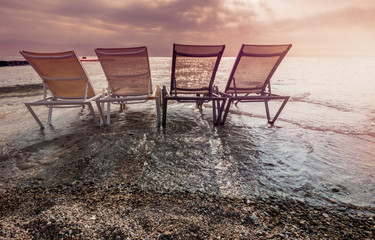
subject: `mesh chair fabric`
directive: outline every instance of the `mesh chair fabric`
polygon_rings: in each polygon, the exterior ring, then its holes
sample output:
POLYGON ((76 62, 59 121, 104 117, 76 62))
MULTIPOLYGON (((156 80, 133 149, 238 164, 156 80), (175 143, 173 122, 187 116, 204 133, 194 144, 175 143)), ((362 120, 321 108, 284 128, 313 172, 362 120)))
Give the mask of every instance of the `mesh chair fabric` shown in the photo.
POLYGON ((152 94, 152 89, 151 76, 148 57, 147 48, 145 47, 139 47, 135 48, 128 48, 96 49, 97 55, 101 63, 107 79, 109 87, 111 91, 111 95, 118 96, 126 96, 147 95, 152 94))
POLYGON ((54 53, 37 53, 25 51, 20 52, 41 77, 55 98, 77 99, 85 97, 86 82, 88 81, 87 98, 93 97, 95 95, 92 87, 83 68, 76 55, 73 51, 54 53))
POLYGON ((228 93, 263 93, 269 81, 280 62, 284 57, 292 45, 243 45, 238 55, 229 80, 225 92, 228 93))
POLYGON ((212 86, 216 71, 224 49, 224 45, 205 46, 197 45, 184 45, 174 44, 174 57, 172 77, 171 92, 175 92, 183 94, 192 93, 209 93, 212 86))

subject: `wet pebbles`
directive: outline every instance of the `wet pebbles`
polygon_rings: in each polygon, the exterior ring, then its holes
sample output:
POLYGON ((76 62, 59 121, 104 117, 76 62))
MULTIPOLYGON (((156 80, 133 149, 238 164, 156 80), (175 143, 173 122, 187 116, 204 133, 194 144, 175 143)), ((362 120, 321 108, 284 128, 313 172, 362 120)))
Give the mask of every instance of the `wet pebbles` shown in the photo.
POLYGON ((64 182, 46 185, 41 181, 28 182, 19 187, 10 188, 0 193, 0 239, 375 239, 375 208, 363 208, 347 205, 334 204, 330 207, 314 207, 298 201, 272 198, 266 199, 245 199, 229 198, 186 192, 168 192, 162 193, 140 188, 136 185, 123 182, 118 182, 110 185, 91 181, 77 180, 70 182, 64 182))

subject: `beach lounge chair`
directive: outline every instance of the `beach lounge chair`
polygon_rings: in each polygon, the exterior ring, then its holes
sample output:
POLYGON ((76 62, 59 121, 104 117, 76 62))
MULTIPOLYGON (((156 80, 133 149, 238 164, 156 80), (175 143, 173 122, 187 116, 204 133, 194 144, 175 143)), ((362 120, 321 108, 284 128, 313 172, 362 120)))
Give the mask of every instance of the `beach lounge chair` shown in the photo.
POLYGON ((247 45, 243 44, 236 59, 224 92, 222 95, 228 97, 227 106, 220 111, 225 111, 221 120, 220 124, 224 124, 226 120, 230 107, 233 102, 260 102, 264 102, 265 106, 267 119, 269 124, 273 125, 279 116, 290 96, 281 96, 271 93, 271 78, 280 63, 288 52, 292 45, 247 45), (273 117, 271 118, 268 102, 271 100, 282 100, 281 106, 273 117))
POLYGON ((143 47, 121 48, 97 48, 95 51, 101 64, 108 83, 108 95, 96 101, 103 119, 104 119, 104 103, 107 103, 107 111, 106 124, 110 125, 110 104, 120 104, 120 112, 124 109, 125 104, 143 103, 153 99, 156 103, 157 122, 160 126, 160 89, 158 86, 153 90, 147 47, 141 46, 143 47))
POLYGON ((163 108, 163 119, 162 124, 164 128, 166 124, 167 106, 168 100, 175 100, 179 102, 195 102, 200 109, 204 102, 212 101, 213 113, 213 122, 216 126, 220 117, 220 101, 224 101, 226 99, 215 94, 214 87, 213 85, 215 77, 225 46, 226 45, 189 45, 173 44, 173 50, 172 67, 170 88, 163 86, 162 94, 163 108))
POLYGON ((30 64, 40 76, 44 85, 44 90, 43 99, 38 101, 24 103, 32 115, 39 125, 42 130, 44 126, 32 108, 32 106, 46 106, 49 108, 48 121, 48 125, 51 125, 52 113, 53 108, 62 108, 83 107, 87 105, 93 117, 94 121, 97 126, 101 126, 96 116, 93 108, 91 102, 101 96, 103 92, 97 93, 95 92, 75 52, 71 51, 54 53, 39 53, 24 51, 20 51, 20 53, 30 64))

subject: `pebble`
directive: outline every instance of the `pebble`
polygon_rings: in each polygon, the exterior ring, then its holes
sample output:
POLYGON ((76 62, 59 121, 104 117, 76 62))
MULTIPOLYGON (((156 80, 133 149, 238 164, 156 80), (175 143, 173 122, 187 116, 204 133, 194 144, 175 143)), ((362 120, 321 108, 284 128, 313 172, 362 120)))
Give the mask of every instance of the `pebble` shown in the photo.
POLYGON ((371 209, 353 208, 349 205, 341 205, 336 207, 310 206, 302 202, 278 199, 264 200, 260 199, 248 201, 243 199, 221 198, 217 196, 208 196, 198 193, 192 194, 188 192, 170 192, 162 193, 145 190, 118 180, 118 184, 122 188, 120 192, 117 187, 106 187, 110 184, 71 184, 69 180, 64 187, 47 187, 41 181, 36 185, 43 187, 35 189, 31 187, 10 190, 0 193, 0 239, 49 239, 53 238, 68 239, 206 239, 214 238, 231 239, 304 239, 370 239, 373 235, 375 226, 373 217, 367 214, 375 211, 371 209), (79 191, 72 191, 77 189, 77 185, 81 187, 79 191))

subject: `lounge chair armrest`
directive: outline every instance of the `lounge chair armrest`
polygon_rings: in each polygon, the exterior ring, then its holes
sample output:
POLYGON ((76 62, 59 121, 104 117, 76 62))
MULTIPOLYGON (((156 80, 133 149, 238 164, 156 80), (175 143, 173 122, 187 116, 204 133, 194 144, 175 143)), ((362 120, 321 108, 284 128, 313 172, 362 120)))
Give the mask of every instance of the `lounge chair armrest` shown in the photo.
POLYGON ((87 101, 94 101, 105 96, 106 94, 106 90, 104 87, 101 92, 101 93, 98 94, 93 97, 92 97, 88 99, 85 100, 87 101))

